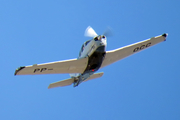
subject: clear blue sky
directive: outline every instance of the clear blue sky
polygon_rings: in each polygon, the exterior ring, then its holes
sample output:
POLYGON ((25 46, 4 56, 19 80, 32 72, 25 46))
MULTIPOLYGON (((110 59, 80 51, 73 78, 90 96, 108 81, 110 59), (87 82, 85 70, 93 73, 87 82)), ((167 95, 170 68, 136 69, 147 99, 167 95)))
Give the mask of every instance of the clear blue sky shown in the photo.
POLYGON ((0 119, 5 120, 96 120, 180 120, 180 46, 179 48, 180 40, 180 1, 176 0, 171 1, 157 0, 143 1, 145 0, 104 0, 100 1, 94 0, 87 1, 81 0, 50 0, 33 0, 29 1, 11 0, 1 0, 0 3, 0 62, 1 69, 0 80, 0 119), (47 89, 50 83, 69 78, 69 74, 27 76, 14 76, 14 72, 17 67, 21 66, 55 61, 69 59, 77 57, 81 46, 83 42, 89 39, 84 36, 84 32, 88 25, 93 27, 98 34, 102 34, 108 25, 112 28, 114 36, 108 38, 108 45, 107 50, 111 50, 158 35, 165 33, 169 34, 167 41, 159 44, 146 50, 115 63, 98 71, 105 73, 103 77, 95 80, 84 83, 77 87, 70 86, 61 88, 47 89))

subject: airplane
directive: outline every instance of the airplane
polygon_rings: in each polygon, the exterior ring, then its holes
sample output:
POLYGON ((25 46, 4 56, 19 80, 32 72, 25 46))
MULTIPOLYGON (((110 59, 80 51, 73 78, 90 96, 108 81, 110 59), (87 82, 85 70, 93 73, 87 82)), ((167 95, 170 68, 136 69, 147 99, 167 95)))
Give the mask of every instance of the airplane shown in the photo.
POLYGON ((14 75, 28 75, 49 74, 56 74, 69 73, 71 78, 65 80, 52 83, 48 86, 48 89, 58 87, 68 86, 69 85, 74 84, 74 87, 78 86, 80 83, 97 78, 101 77, 104 73, 102 72, 98 73, 94 73, 96 72, 100 69, 111 64, 129 56, 146 49, 159 43, 165 41, 168 35, 167 33, 154 37, 132 44, 112 50, 108 51, 106 51, 107 42, 107 38, 108 32, 103 34, 104 35, 98 35, 94 30, 92 27, 88 26, 86 30, 85 31, 85 36, 93 38, 89 40, 85 42, 84 42, 79 53, 79 57, 75 59, 71 59, 67 60, 53 62, 40 64, 36 64, 28 66, 23 66, 16 69, 14 75))

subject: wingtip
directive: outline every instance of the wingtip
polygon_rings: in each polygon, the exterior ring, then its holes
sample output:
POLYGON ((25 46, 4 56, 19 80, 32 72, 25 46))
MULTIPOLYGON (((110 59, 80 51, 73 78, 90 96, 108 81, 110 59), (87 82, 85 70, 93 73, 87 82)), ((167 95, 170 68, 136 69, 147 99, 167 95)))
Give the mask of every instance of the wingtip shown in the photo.
POLYGON ((19 71, 25 68, 25 66, 22 66, 17 69, 16 70, 14 74, 16 76, 19 71))
POLYGON ((48 89, 51 89, 53 87, 50 87, 51 83, 48 87, 48 89))
POLYGON ((168 33, 161 34, 163 35, 161 36, 165 37, 165 40, 163 41, 166 41, 166 38, 168 35, 168 33))
POLYGON ((162 33, 162 36, 167 37, 168 35, 168 33, 164 33, 163 35, 162 33))

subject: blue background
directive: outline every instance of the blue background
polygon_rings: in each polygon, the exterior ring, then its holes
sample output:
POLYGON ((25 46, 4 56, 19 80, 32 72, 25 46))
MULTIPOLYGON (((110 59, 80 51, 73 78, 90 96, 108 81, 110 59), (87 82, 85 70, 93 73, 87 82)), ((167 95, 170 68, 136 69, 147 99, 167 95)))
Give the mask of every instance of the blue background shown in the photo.
POLYGON ((176 0, 171 1, 165 0, 152 0, 148 1, 140 0, 128 0, 124 1, 120 0, 93 0, 89 1, 77 0, 59 0, 33 0, 29 1, 17 0, 0 0, 0 64, 1 68, 0 72, 0 119, 5 120, 55 120, 59 119, 66 120, 91 120, 95 119, 100 120, 180 120, 180 75, 179 71, 180 65, 180 22, 180 1, 176 0), (50 83, 69 78, 69 74, 26 76, 14 76, 14 72, 17 67, 27 65, 77 58, 81 45, 90 38, 83 37, 85 30, 89 25, 93 27, 98 34, 102 34, 109 25, 113 31, 113 37, 108 37, 108 43, 107 50, 111 50, 165 33, 169 34, 167 41, 159 44, 146 50, 115 63, 98 71, 106 73, 101 78, 86 82, 75 88, 71 86, 52 89, 46 89, 50 83))

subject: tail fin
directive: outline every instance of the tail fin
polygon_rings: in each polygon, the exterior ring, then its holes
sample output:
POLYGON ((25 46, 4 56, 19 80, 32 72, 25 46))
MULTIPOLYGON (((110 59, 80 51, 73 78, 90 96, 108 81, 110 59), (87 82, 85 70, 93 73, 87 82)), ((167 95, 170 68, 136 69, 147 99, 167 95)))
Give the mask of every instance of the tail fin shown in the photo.
MULTIPOLYGON (((70 78, 65 80, 52 83, 48 86, 48 89, 57 87, 61 87, 70 85, 74 82, 74 78, 70 78)), ((84 81, 83 82, 91 80, 96 78, 103 77, 101 76, 105 73, 102 72, 101 73, 97 73, 92 75, 87 79, 84 81)))

